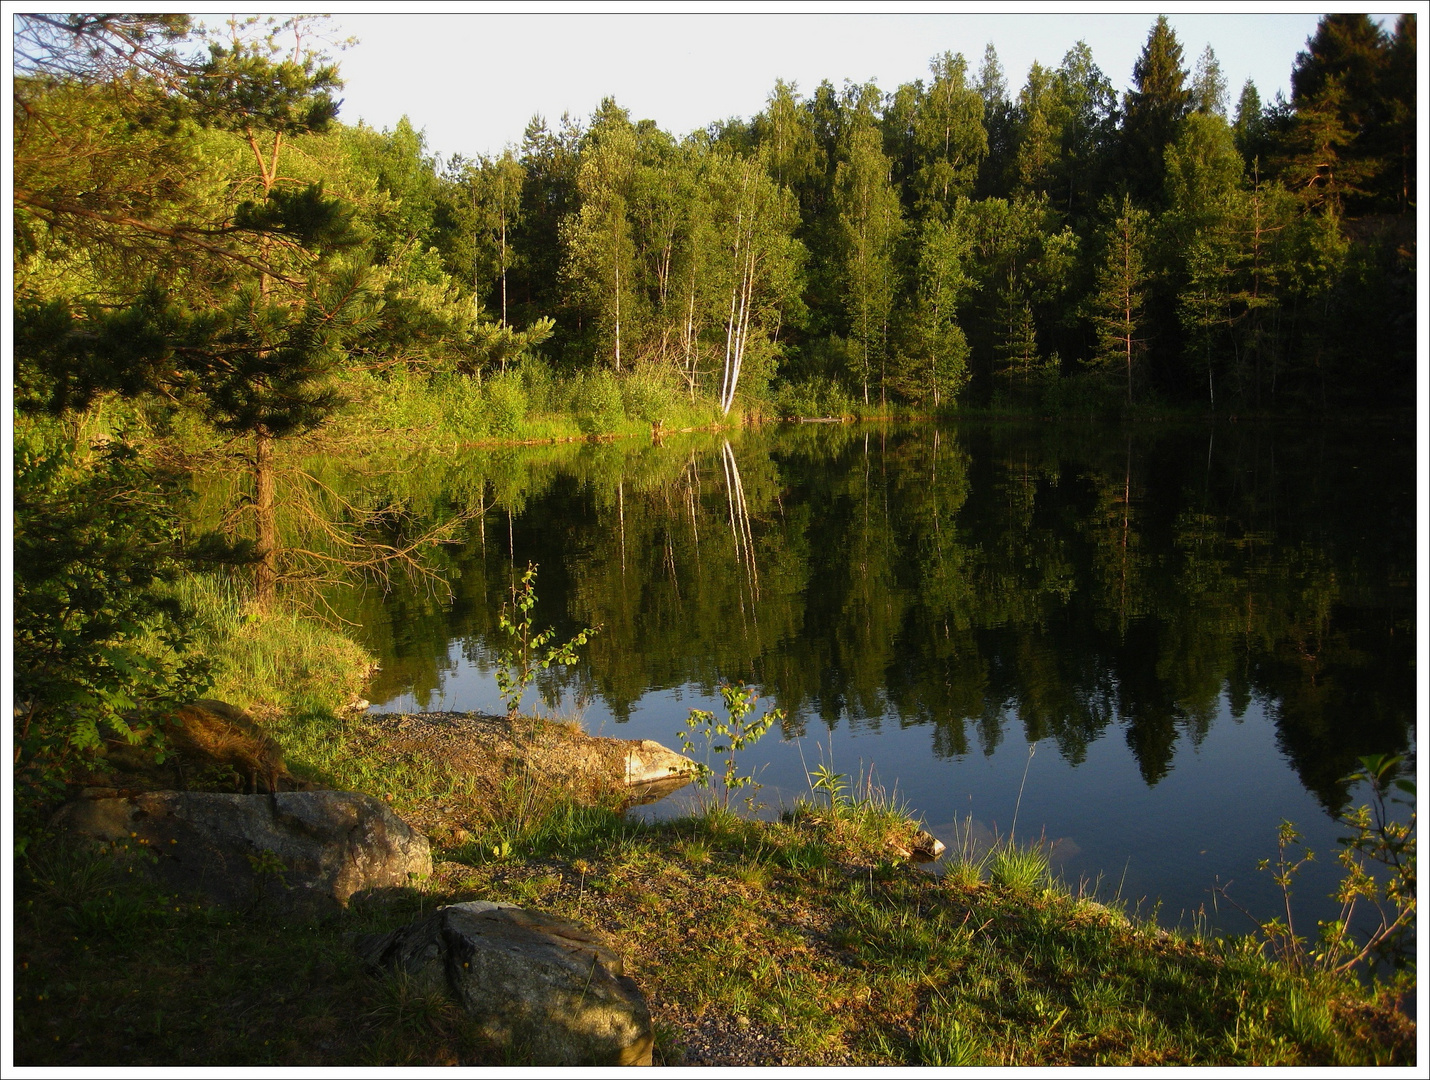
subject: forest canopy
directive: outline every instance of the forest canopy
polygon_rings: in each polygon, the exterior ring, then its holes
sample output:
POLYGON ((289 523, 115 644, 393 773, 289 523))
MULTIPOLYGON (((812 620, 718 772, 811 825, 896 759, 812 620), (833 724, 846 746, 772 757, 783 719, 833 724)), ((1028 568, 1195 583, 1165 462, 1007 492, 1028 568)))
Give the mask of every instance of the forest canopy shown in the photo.
POLYGON ((1364 14, 1324 17, 1292 67, 1292 99, 1263 102, 1254 84, 1231 90, 1209 46, 1193 63, 1164 17, 1155 21, 1121 100, 1085 43, 1074 44, 1054 67, 1035 62, 1014 94, 991 43, 981 58, 934 55, 926 78, 896 87, 775 84, 761 113, 677 137, 606 99, 587 120, 533 118, 520 145, 493 156, 438 158, 426 150, 418 116, 383 132, 339 122, 340 73, 313 19, 202 36, 181 16, 23 16, 17 24, 14 152, 18 400, 22 408, 64 409, 105 391, 189 394, 212 379, 216 338, 234 365, 225 402, 201 392, 215 422, 250 431, 314 424, 337 404, 328 382, 348 367, 476 378, 538 354, 559 374, 652 372, 727 411, 788 384, 832 385, 859 403, 928 410, 957 402, 1049 409, 1088 397, 1110 404, 1204 404, 1215 411, 1391 406, 1414 386, 1415 16, 1401 16, 1390 35, 1364 14), (237 325, 262 321, 293 347, 235 359, 237 325), (210 342, 174 350, 186 331, 210 342), (323 342, 291 339, 321 326, 323 342))

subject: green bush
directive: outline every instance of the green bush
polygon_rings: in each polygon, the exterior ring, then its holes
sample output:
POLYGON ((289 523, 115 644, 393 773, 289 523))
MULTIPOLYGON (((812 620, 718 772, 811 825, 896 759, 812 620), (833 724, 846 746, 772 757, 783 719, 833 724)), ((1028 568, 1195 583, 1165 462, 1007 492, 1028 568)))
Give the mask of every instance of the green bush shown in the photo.
POLYGON ((572 380, 570 395, 571 408, 583 433, 594 434, 612 431, 625 419, 623 400, 619 381, 610 371, 599 370, 580 373, 572 380))
POLYGON ((519 369, 526 395, 528 414, 542 414, 559 412, 561 408, 560 393, 560 386, 553 371, 547 363, 538 357, 529 357, 521 362, 519 369))
POLYGON ((506 438, 516 437, 520 433, 527 414, 528 400, 521 376, 514 371, 496 375, 489 379, 484 388, 486 426, 490 435, 506 438))
POLYGON ((819 418, 852 416, 855 412, 855 402, 836 381, 823 376, 813 376, 778 387, 773 396, 775 409, 782 418, 819 418))
POLYGON ((181 495, 173 482, 141 464, 133 447, 116 439, 85 452, 51 425, 29 424, 17 428, 14 467, 14 682, 17 802, 35 806, 57 792, 77 754, 98 748, 106 733, 137 743, 144 724, 168 705, 198 696, 207 683, 206 665, 193 653, 189 621, 183 607, 163 590, 182 570, 182 535, 174 509, 181 495))
POLYGON ((667 372, 652 367, 644 366, 634 370, 621 381, 622 402, 625 416, 651 424, 669 420, 680 407, 677 391, 671 382, 667 372))

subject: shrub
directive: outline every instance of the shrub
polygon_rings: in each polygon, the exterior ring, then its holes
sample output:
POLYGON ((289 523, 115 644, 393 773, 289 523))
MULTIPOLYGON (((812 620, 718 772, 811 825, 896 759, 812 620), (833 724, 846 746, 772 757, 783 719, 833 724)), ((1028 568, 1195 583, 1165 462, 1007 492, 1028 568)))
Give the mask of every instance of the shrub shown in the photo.
POLYGON ((527 415, 528 400, 521 376, 516 371, 496 375, 488 380, 484 389, 486 425, 491 435, 512 438, 519 433, 527 415))
POLYGON ((621 383, 622 400, 625 416, 652 424, 668 419, 679 406, 676 392, 666 372, 650 366, 642 366, 631 372, 621 383))
POLYGON ((17 431, 14 480, 14 687, 18 802, 35 805, 56 792, 77 753, 98 748, 106 732, 138 743, 143 725, 166 706, 197 696, 207 682, 206 666, 193 654, 186 612, 162 587, 181 572, 181 533, 174 509, 180 494, 173 482, 142 466, 132 446, 114 440, 85 454, 70 440, 33 428, 17 431))
POLYGON ((538 357, 529 357, 521 363, 519 370, 526 394, 528 414, 541 414, 559 412, 562 404, 559 399, 560 389, 553 371, 547 363, 538 357))
POLYGON ((779 387, 774 394, 774 406, 779 415, 786 418, 816 418, 852 416, 855 410, 855 403, 843 389, 834 380, 821 376, 815 376, 779 387))
POLYGON ((616 428, 625 417, 621 388, 618 380, 610 371, 599 370, 579 373, 571 383, 571 408, 582 431, 587 434, 608 432, 616 428))

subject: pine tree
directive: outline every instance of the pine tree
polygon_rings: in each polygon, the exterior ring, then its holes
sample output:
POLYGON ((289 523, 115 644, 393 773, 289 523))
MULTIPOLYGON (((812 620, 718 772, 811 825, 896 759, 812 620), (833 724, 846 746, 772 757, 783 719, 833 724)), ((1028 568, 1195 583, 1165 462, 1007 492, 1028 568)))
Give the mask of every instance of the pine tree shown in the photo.
POLYGON ((1145 348, 1142 324, 1142 311, 1148 275, 1145 269, 1145 248, 1150 214, 1134 206, 1129 196, 1125 195, 1115 210, 1109 203, 1104 209, 1111 219, 1103 231, 1104 251, 1096 277, 1096 287, 1091 302, 1091 310, 1097 334, 1097 350, 1089 362, 1090 367, 1107 373, 1118 372, 1125 383, 1127 404, 1132 405, 1136 362, 1145 348))
POLYGON ((1357 209, 1373 205, 1375 189, 1387 186, 1379 180, 1396 151, 1390 122, 1393 111, 1385 95, 1392 45, 1380 28, 1365 14, 1339 14, 1322 17, 1305 51, 1298 54, 1292 73, 1294 118, 1284 140, 1283 174, 1288 186, 1300 193, 1306 204, 1342 212, 1348 205, 1357 209))

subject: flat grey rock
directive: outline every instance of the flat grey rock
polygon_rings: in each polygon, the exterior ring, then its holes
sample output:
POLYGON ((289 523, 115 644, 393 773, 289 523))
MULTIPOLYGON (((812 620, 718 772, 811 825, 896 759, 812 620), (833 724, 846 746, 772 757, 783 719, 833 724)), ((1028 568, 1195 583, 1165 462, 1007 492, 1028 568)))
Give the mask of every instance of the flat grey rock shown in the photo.
POLYGON ((67 804, 56 813, 52 825, 70 835, 150 853, 133 864, 169 890, 203 894, 215 902, 232 906, 260 906, 287 913, 318 914, 345 906, 353 896, 410 886, 414 878, 430 875, 432 867, 429 843, 377 800, 359 793, 334 791, 282 792, 272 795, 158 791, 130 796, 86 799, 67 804))

